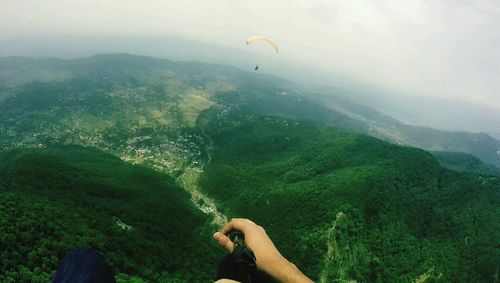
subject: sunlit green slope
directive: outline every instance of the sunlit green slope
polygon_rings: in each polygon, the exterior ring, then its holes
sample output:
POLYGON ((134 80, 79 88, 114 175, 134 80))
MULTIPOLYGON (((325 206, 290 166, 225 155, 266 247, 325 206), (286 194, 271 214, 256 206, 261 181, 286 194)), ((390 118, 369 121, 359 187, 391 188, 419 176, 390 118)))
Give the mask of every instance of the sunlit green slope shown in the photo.
POLYGON ((145 168, 128 164, 113 156, 95 150, 78 147, 57 147, 40 150, 18 150, 5 153, 0 157, 0 275, 0 282, 48 282, 61 259, 71 250, 81 246, 89 246, 104 254, 116 273, 124 280, 130 277, 140 278, 151 282, 177 279, 189 282, 208 280, 214 275, 214 264, 222 254, 211 242, 211 230, 207 230, 208 219, 190 203, 189 195, 176 185, 173 179, 145 168))
MULTIPOLYGON (((176 278, 191 282, 210 278, 223 252, 210 245, 211 218, 197 211, 179 185, 189 191, 196 187, 197 178, 201 175, 200 186, 207 199, 228 216, 249 217, 264 226, 288 258, 317 281, 348 280, 390 282, 435 280, 465 282, 491 282, 498 275, 499 185, 497 177, 454 172, 442 168, 432 154, 416 149, 397 146, 361 134, 367 134, 404 144, 406 140, 389 139, 386 134, 402 137, 398 122, 356 105, 336 110, 311 98, 306 91, 283 79, 246 72, 226 66, 186 63, 120 54, 74 60, 9 58, 0 60, 0 151, 2 155, 0 171, 2 221, 0 244, 7 247, 1 259, 3 275, 18 279, 34 275, 46 279, 67 250, 81 244, 88 244, 104 252, 118 272, 152 281, 176 278), (96 147, 103 152, 70 146, 96 147), (40 246, 50 250, 36 250, 40 246)), ((495 158, 496 141, 474 134, 453 134, 416 129, 411 136, 448 150, 481 149, 483 153, 495 158)))
MULTIPOLYGON (((398 144, 417 147, 433 151, 465 152, 478 157, 484 162, 500 167, 500 142, 486 134, 442 131, 423 127, 408 126, 375 110, 349 100, 349 94, 338 90, 329 90, 322 93, 314 93, 283 79, 254 72, 247 72, 227 66, 189 62, 173 62, 168 60, 125 54, 106 54, 87 58, 70 60, 50 59, 33 59, 18 57, 0 58, 0 101, 19 96, 23 93, 35 91, 39 88, 58 93, 62 90, 69 96, 55 99, 50 103, 59 102, 59 107, 76 106, 75 100, 64 103, 65 98, 71 98, 74 93, 83 93, 77 99, 92 110, 73 111, 77 119, 65 118, 67 123, 80 122, 101 120, 97 130, 102 130, 105 121, 123 121, 126 125, 139 126, 150 125, 173 128, 185 125, 192 126, 199 112, 219 101, 257 113, 304 120, 313 120, 332 126, 363 133, 398 144), (88 85, 91 89, 79 89, 88 85), (93 109, 96 104, 104 106, 93 109), (31 82, 38 82, 33 85, 25 85, 31 82), (224 93, 224 98, 215 98, 224 93)), ((44 109, 46 116, 56 116, 61 113, 55 109, 44 109)), ((120 155, 132 159, 139 159, 129 152, 121 152, 120 155)), ((171 166, 178 166, 181 162, 178 157, 169 161, 171 166)), ((17 120, 26 118, 10 112, 9 117, 17 120)), ((3 135, 0 146, 10 146, 3 135)), ((9 102, 10 109, 20 103, 15 100, 9 102)), ((83 138, 96 133, 83 132, 83 138)), ((10 131, 9 127, 3 129, 0 121, 0 131, 10 131)), ((99 147, 116 145, 100 144, 99 147)), ((155 166, 166 167, 156 162, 155 166)), ((25 137, 16 137, 17 141, 25 137)), ((93 139, 94 143, 101 141, 93 139)))
POLYGON ((463 172, 472 172, 477 174, 486 175, 491 175, 500 176, 500 169, 492 165, 486 164, 484 163, 478 158, 469 154, 462 153, 456 152, 431 152, 438 160, 442 166, 458 171, 463 172))
POLYGON ((309 275, 320 282, 332 282, 336 279, 364 282, 409 282, 423 277, 444 282, 458 282, 491 281, 498 272, 499 241, 500 217, 500 183, 497 177, 486 178, 458 173, 442 168, 432 155, 421 150, 393 145, 365 136, 332 129, 313 124, 277 118, 231 113, 223 114, 215 111, 207 114, 199 122, 214 139, 216 146, 212 163, 207 167, 201 182, 202 188, 223 207, 228 215, 249 217, 264 226, 286 255, 309 275))

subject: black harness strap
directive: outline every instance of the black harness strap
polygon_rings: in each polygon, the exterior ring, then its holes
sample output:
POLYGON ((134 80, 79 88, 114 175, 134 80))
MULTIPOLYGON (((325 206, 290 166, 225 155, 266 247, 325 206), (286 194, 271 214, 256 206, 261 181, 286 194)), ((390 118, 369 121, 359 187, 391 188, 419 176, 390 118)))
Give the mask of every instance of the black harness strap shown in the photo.
POLYGON ((253 252, 246 244, 243 233, 237 230, 229 232, 228 236, 234 244, 234 248, 231 255, 234 261, 237 266, 239 277, 243 280, 242 283, 251 283, 257 268, 256 262, 256 258, 253 252))

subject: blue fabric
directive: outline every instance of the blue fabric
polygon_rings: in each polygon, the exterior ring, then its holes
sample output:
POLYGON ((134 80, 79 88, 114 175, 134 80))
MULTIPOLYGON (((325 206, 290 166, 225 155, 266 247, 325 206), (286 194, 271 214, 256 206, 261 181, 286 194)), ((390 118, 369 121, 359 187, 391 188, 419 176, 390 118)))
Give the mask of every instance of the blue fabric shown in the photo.
POLYGON ((52 283, 116 283, 114 275, 110 267, 106 262, 104 257, 100 254, 89 248, 80 248, 68 254, 59 265, 53 280, 52 283))

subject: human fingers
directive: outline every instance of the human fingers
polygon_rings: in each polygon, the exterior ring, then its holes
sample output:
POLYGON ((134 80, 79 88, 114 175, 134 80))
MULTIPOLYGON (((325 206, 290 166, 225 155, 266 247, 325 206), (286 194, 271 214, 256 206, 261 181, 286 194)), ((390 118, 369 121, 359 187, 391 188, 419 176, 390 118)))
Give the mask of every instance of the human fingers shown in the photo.
POLYGON ((216 240, 220 246, 227 250, 230 253, 232 253, 234 246, 233 242, 224 234, 220 232, 216 232, 213 236, 214 240, 216 240))
POLYGON ((230 279, 221 279, 215 282, 216 283, 239 283, 239 281, 235 281, 230 279))
POLYGON ((223 227, 220 232, 224 234, 226 234, 233 230, 237 230, 240 231, 245 234, 245 230, 246 232, 252 225, 256 226, 257 225, 253 222, 247 219, 241 218, 233 218, 230 222, 223 227))

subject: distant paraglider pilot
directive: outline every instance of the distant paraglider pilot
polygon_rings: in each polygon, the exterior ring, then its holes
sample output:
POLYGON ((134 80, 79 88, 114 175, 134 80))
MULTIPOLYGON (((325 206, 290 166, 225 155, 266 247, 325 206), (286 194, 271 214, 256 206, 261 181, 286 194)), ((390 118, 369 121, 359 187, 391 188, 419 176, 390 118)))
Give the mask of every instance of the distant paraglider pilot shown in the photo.
MULTIPOLYGON (((254 44, 252 43, 261 41, 271 46, 277 54, 279 53, 279 49, 276 43, 270 39, 262 36, 252 36, 247 39, 246 42, 247 45, 254 44)), ((254 71, 257 71, 259 69, 259 65, 257 64, 254 69, 254 71)))

